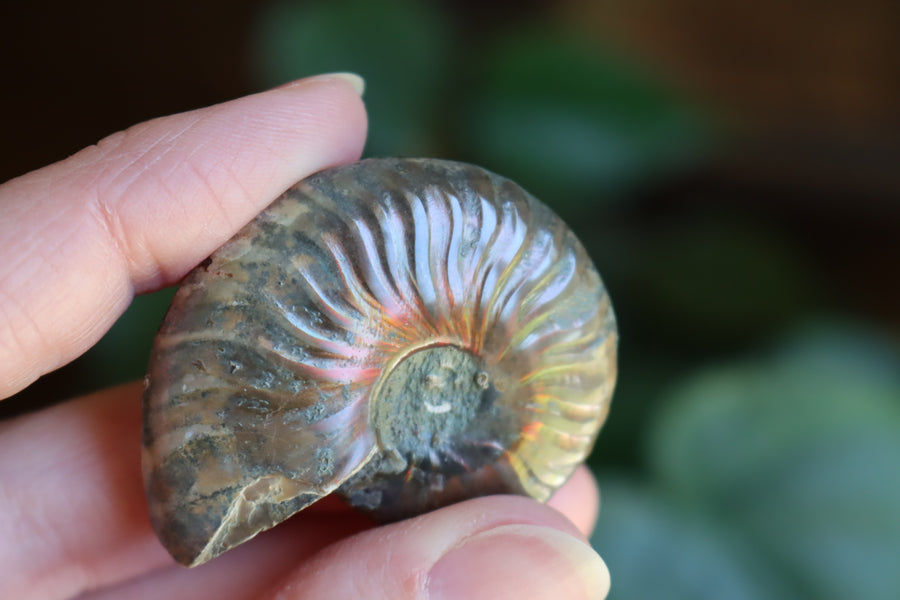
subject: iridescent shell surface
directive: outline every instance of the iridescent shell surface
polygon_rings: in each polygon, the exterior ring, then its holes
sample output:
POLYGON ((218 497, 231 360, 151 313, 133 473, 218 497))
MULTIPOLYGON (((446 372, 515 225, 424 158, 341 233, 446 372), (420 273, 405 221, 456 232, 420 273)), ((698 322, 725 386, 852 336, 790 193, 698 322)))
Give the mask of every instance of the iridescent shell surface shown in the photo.
POLYGON ((164 546, 184 565, 198 565, 276 524, 334 490, 354 505, 382 520, 400 519, 470 497, 493 493, 525 494, 545 502, 587 455, 606 415, 615 380, 617 335, 610 301, 598 275, 578 240, 555 214, 511 181, 470 165, 437 160, 375 159, 323 171, 295 185, 183 281, 154 345, 144 400, 143 462, 151 521, 164 546))

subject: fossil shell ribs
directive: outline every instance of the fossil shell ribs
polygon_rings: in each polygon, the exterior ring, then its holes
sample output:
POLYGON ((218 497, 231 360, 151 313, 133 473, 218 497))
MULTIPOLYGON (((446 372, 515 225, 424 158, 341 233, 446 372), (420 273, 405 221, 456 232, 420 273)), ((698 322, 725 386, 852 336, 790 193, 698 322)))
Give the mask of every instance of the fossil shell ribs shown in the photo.
POLYGON ((606 415, 615 379, 616 330, 609 298, 583 247, 558 217, 512 182, 473 166, 436 160, 376 159, 325 171, 296 184, 187 278, 177 293, 154 347, 145 396, 144 465, 151 520, 164 545, 184 564, 198 564, 274 525, 339 487, 351 502, 387 518, 398 518, 481 493, 514 492, 546 500, 586 456, 606 415))

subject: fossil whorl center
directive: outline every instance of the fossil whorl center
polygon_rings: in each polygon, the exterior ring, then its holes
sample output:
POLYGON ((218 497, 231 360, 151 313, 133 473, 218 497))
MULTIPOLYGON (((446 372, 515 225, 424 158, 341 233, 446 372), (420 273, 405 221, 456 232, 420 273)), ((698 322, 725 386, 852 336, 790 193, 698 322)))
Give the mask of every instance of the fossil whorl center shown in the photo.
POLYGON ((182 564, 198 565, 279 522, 335 490, 355 506, 381 520, 400 519, 475 496, 494 493, 524 494, 545 501, 586 457, 605 418, 615 380, 617 335, 610 300, 582 245, 554 213, 510 181, 471 165, 435 160, 375 159, 322 171, 295 185, 183 281, 154 344, 144 398, 143 462, 151 522, 164 545, 182 564))
POLYGON ((525 493, 512 471, 501 479, 493 469, 520 433, 511 420, 515 415, 505 414, 495 403, 500 394, 495 381, 491 381, 489 369, 478 357, 454 345, 437 345, 404 354, 396 364, 385 369, 381 382, 374 387, 371 402, 371 422, 376 434, 380 452, 368 465, 344 484, 341 490, 353 505, 390 520, 411 516, 467 497, 492 492, 525 493), (448 486, 447 481, 457 479, 456 485, 448 486))

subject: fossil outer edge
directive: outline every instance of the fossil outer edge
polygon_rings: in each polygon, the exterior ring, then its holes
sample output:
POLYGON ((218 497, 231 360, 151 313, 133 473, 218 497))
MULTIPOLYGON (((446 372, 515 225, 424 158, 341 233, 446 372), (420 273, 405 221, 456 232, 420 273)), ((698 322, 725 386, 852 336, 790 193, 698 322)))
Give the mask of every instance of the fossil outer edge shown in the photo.
POLYGON ((144 396, 143 465, 151 522, 163 544, 182 565, 198 565, 283 520, 336 489, 352 503, 382 519, 398 519, 473 496, 500 492, 526 494, 545 502, 587 455, 607 413, 616 375, 616 327, 609 298, 583 247, 557 216, 511 181, 470 165, 427 159, 373 159, 320 172, 294 186, 184 279, 154 343, 144 396))

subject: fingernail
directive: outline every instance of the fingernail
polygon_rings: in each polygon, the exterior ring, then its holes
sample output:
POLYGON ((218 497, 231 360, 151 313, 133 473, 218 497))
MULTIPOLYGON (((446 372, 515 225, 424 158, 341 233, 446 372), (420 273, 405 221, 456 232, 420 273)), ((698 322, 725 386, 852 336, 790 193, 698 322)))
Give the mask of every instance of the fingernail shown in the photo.
POLYGON ((584 542, 566 533, 550 528, 531 525, 507 525, 476 534, 456 546, 439 559, 430 571, 427 584, 428 600, 469 600, 503 598, 532 598, 605 599, 609 586, 609 576, 605 564, 592 548, 584 542))
POLYGON ((289 82, 277 87, 276 89, 287 89, 298 86, 311 82, 329 81, 342 81, 348 83, 356 92, 361 97, 365 90, 365 81, 361 76, 351 72, 337 72, 313 76, 302 79, 289 82))

